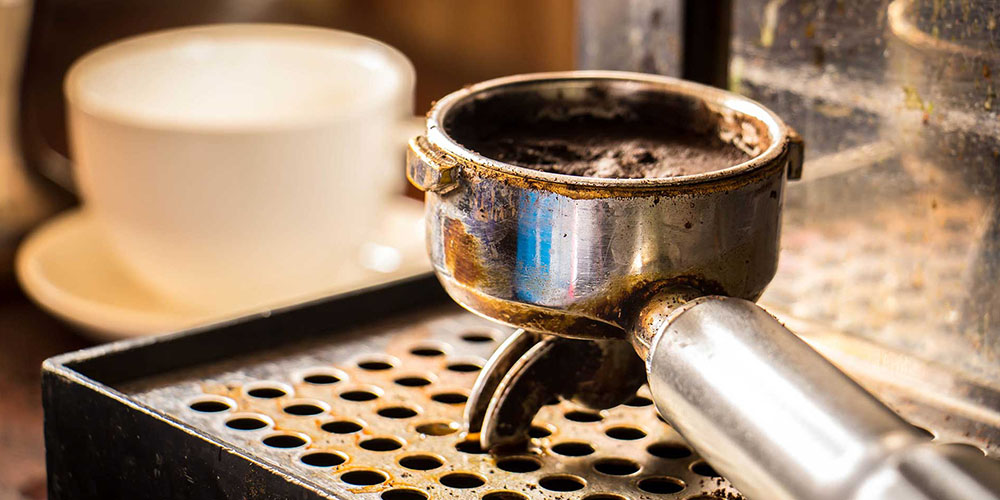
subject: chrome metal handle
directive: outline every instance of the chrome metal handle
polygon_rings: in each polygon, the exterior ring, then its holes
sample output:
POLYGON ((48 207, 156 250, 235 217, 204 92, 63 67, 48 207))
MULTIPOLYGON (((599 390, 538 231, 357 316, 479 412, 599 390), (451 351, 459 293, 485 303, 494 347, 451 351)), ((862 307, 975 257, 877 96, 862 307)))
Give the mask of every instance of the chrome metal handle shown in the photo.
POLYGON ((750 499, 807 500, 1000 499, 1000 467, 976 451, 930 444, 930 440, 868 393, 753 302, 726 297, 700 297, 680 305, 667 299, 654 300, 641 316, 635 332, 637 350, 645 357, 650 388, 658 411, 717 469, 750 499))
POLYGON ((441 193, 445 193, 457 187, 457 178, 459 163, 453 158, 435 149, 429 142, 425 136, 419 136, 410 140, 407 153, 406 174, 409 181, 420 190, 441 193))

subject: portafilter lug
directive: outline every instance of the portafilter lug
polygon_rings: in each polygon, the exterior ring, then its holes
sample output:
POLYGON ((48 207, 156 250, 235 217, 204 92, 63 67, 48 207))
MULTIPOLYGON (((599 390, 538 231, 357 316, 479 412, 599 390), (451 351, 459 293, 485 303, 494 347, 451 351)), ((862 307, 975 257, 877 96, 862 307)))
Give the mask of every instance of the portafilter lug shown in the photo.
POLYGON ((627 343, 619 340, 585 341, 532 333, 519 329, 496 351, 480 374, 466 407, 465 417, 468 432, 480 432, 479 440, 484 449, 497 450, 523 449, 528 443, 532 419, 541 407, 556 398, 571 400, 590 408, 599 410, 619 405, 629 399, 646 380, 646 373, 642 362, 627 343))

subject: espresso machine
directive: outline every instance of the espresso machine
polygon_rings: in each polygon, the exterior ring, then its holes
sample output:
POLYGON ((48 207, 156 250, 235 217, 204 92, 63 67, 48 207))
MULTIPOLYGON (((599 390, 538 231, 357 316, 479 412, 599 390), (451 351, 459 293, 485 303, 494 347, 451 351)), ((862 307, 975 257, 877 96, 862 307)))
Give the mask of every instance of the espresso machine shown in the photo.
POLYGON ((732 94, 680 81, 621 72, 579 72, 523 76, 482 83, 441 99, 428 115, 427 134, 412 140, 407 173, 413 184, 426 191, 428 245, 436 273, 453 299, 477 314, 520 328, 491 356, 473 390, 464 416, 470 432, 479 432, 483 449, 525 448, 536 413, 552 398, 569 399, 597 411, 624 404, 646 380, 656 409, 708 462, 751 498, 999 498, 998 467, 977 450, 939 445, 877 401, 752 301, 758 298, 774 273, 785 181, 802 178, 803 140, 768 110, 732 94), (663 127, 680 124, 725 138, 745 151, 751 160, 720 170, 671 178, 609 179, 556 175, 504 163, 477 153, 470 147, 499 128, 559 128, 574 120, 609 116, 626 121, 660 117, 663 127))
POLYGON ((667 0, 579 1, 579 72, 517 76, 472 85, 440 100, 428 116, 426 133, 412 140, 406 175, 426 193, 428 248, 438 274, 164 338, 113 345, 54 358, 44 365, 50 495, 54 498, 113 496, 216 498, 248 497, 521 500, 529 498, 641 499, 997 498, 1000 471, 1000 378, 995 365, 995 185, 997 113, 993 103, 998 11, 986 2, 735 0, 729 3, 667 0), (667 116, 677 124, 721 135, 752 159, 718 172, 670 179, 573 179, 501 163, 464 146, 502 118, 507 124, 594 111, 667 116))

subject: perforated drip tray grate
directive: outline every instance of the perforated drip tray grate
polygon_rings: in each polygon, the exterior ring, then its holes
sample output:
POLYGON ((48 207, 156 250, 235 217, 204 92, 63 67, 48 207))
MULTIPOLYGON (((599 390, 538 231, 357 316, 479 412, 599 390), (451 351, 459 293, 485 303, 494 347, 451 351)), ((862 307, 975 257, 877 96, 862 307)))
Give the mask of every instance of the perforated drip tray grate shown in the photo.
POLYGON ((138 385, 126 389, 137 401, 162 410, 178 420, 315 483, 330 492, 393 500, 454 497, 496 500, 526 498, 608 498, 609 493, 626 498, 686 498, 711 493, 725 495, 734 492, 712 469, 696 457, 668 425, 659 421, 647 394, 639 394, 628 404, 599 414, 565 401, 545 407, 534 424, 539 453, 496 457, 485 454, 474 439, 463 439, 461 428, 463 407, 478 372, 497 345, 508 333, 468 314, 449 311, 415 320, 379 324, 326 342, 264 355, 244 362, 171 379, 138 385))
POLYGON ((198 484, 211 484, 204 497, 285 496, 301 487, 303 498, 323 497, 398 500, 449 498, 504 500, 533 498, 632 499, 691 499, 740 498, 737 492, 684 444, 683 440, 658 417, 644 388, 628 404, 598 413, 565 401, 544 407, 533 426, 534 452, 493 457, 461 433, 462 410, 477 374, 493 350, 510 332, 446 303, 433 282, 419 281, 270 317, 159 342, 49 362, 46 385, 47 431, 53 498, 76 498, 82 475, 133 460, 136 487, 151 489, 162 474, 188 478, 192 490, 179 496, 198 496, 198 484), (91 419, 90 438, 81 440, 72 418, 62 410, 78 412, 72 403, 80 395, 54 395, 55 379, 83 378, 88 370, 121 392, 87 395, 118 406, 136 405, 122 417, 91 419), (93 424, 107 428, 95 433, 117 441, 135 434, 134 444, 110 444, 104 467, 85 463, 96 442, 93 424), (133 422, 145 418, 160 419, 183 432, 178 437, 187 447, 133 422), (215 358, 186 367, 156 366, 165 357, 215 358), (249 466, 248 473, 239 473, 225 456, 238 454, 249 466), (261 470, 284 479, 269 486, 254 473, 261 470), (279 345, 285 335, 290 345, 279 345))

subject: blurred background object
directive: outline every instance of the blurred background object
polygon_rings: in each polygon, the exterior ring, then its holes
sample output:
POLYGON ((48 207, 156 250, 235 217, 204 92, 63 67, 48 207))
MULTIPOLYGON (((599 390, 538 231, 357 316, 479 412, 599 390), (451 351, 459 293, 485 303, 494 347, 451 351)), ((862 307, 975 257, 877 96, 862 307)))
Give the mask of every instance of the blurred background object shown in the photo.
POLYGON ((996 75, 1000 65, 1000 3, 983 0, 742 0, 688 3, 682 0, 580 0, 578 68, 643 70, 710 82, 725 81, 728 88, 764 103, 800 132, 808 145, 803 181, 788 188, 779 272, 762 300, 773 312, 803 322, 799 330, 838 333, 937 363, 954 372, 1000 387, 1000 207, 1000 116, 996 103, 996 75), (698 9, 717 9, 717 15, 705 17, 698 9), (729 42, 713 48, 721 31, 729 42), (721 59, 729 63, 722 68, 706 61, 721 59), (723 19, 713 26, 704 19, 723 19))
MULTIPOLYGON (((0 344, 5 346, 0 361, 0 451, 0 500, 45 497, 45 483, 38 367, 45 357, 88 345, 70 329, 34 306, 18 291, 9 272, 15 246, 24 233, 53 212, 72 203, 76 191, 67 152, 62 79, 71 62, 91 49, 124 37, 164 28, 218 22, 275 22, 325 26, 364 34, 397 47, 413 61, 417 70, 416 113, 423 113, 434 99, 466 84, 512 73, 571 69, 574 64, 575 9, 573 0, 414 0, 403 2, 388 0, 209 0, 165 2, 142 0, 84 2, 69 0, 0 0, 0 290, 0 344)), ((93 255, 78 255, 79 259, 93 259, 93 255)))
MULTIPOLYGON (((564 0, 533 3, 514 1, 503 4, 484 2, 414 2, 402 6, 389 2, 321 2, 297 0, 215 1, 173 4, 109 1, 90 6, 63 0, 43 0, 35 4, 21 86, 20 117, 10 135, 19 139, 22 162, 35 179, 34 185, 62 195, 67 201, 78 197, 79 168, 74 168, 67 141, 66 109, 62 81, 69 66, 82 55, 95 48, 129 36, 185 25, 225 22, 266 22, 331 27, 364 34, 396 45, 413 58, 418 73, 415 111, 421 113, 430 106, 431 99, 468 83, 510 73, 563 69, 573 67, 573 2, 564 0)), ((135 286, 106 292, 95 286, 80 288, 82 282, 108 283, 98 277, 100 273, 128 278, 129 273, 113 270, 116 259, 97 257, 113 245, 103 245, 74 228, 85 220, 76 216, 70 223, 49 224, 34 235, 49 246, 45 248, 28 240, 17 266, 22 285, 37 302, 64 319, 98 333, 105 339, 144 333, 170 331, 204 323, 205 318, 233 317, 232 311, 248 308, 227 308, 229 314, 205 304, 205 300, 132 300, 147 295, 135 286), (182 314, 168 303, 194 302, 202 306, 182 308, 190 314, 182 314), (108 328, 94 326, 103 322, 108 328)), ((131 275, 138 278, 156 273, 173 276, 179 274, 147 266, 140 273, 133 267, 131 275)), ((401 202, 392 217, 401 221, 402 211, 419 216, 418 206, 409 211, 401 202)), ((221 272, 227 261, 204 262, 221 272)), ((402 151, 400 147, 398 185, 402 187, 402 151)), ((393 272, 380 263, 378 272, 386 277, 393 272)), ((260 253, 262 247, 229 243, 260 253)), ((400 238, 375 238, 383 246, 400 238)), ((371 261, 372 254, 363 250, 362 260, 371 261)), ((125 264, 136 259, 129 256, 117 259, 125 264)), ((139 281, 111 280, 120 285, 139 281)), ((332 282, 330 290, 340 289, 340 284, 332 282)), ((175 237, 186 230, 168 231, 175 237)), ((408 195, 420 198, 411 187, 408 195)), ((232 177, 233 186, 243 181, 232 177)), ((313 254, 325 254, 326 250, 318 249, 313 254)), ((225 205, 222 199, 210 202, 225 205)))
POLYGON ((991 1, 909 0, 824 1, 736 0, 730 78, 732 88, 761 101, 791 122, 811 146, 803 183, 789 190, 780 269, 765 299, 773 310, 931 361, 996 386, 1000 383, 1000 303, 997 299, 999 256, 997 202, 1000 161, 1000 115, 995 104, 995 74, 1000 68, 1000 5, 991 1))
POLYGON ((132 35, 172 27, 219 22, 273 22, 322 26, 363 34, 398 48, 414 62, 417 74, 416 112, 422 114, 434 99, 463 85, 507 74, 537 71, 573 69, 574 8, 572 0, 510 0, 502 2, 483 0, 429 0, 402 2, 387 0, 183 0, 174 2, 111 0, 93 3, 70 0, 40 0, 35 9, 21 98, 22 143, 29 165, 68 191, 74 191, 72 171, 68 163, 62 78, 71 63, 84 53, 105 43, 132 35))
POLYGON ((32 2, 28 0, 5 0, 0 3, 0 280, 9 280, 14 250, 19 239, 25 232, 66 202, 52 189, 47 189, 36 173, 27 167, 18 144, 20 130, 18 122, 18 97, 30 23, 32 2))
MULTIPOLYGON (((259 23, 227 23, 156 31, 114 42, 77 59, 64 80, 71 154, 82 217, 95 219, 89 230, 96 231, 113 258, 134 281, 134 289, 148 289, 164 301, 213 312, 233 311, 232 317, 280 303, 296 303, 335 293, 340 284, 361 268, 358 258, 362 244, 384 236, 383 223, 389 216, 389 206, 401 198, 400 160, 407 140, 417 131, 413 99, 416 71, 403 53, 374 39, 343 31, 300 25, 259 23)), ((60 313, 41 297, 20 266, 21 250, 16 268, 21 284, 40 304, 60 313)), ((421 245, 412 245, 406 262, 426 261, 421 245)), ((410 212, 416 227, 423 213, 416 207, 410 212)), ((376 280, 362 276, 348 290, 376 280)), ((48 223, 27 240, 53 227, 48 223)), ((196 325, 179 324, 169 332, 196 325)))

